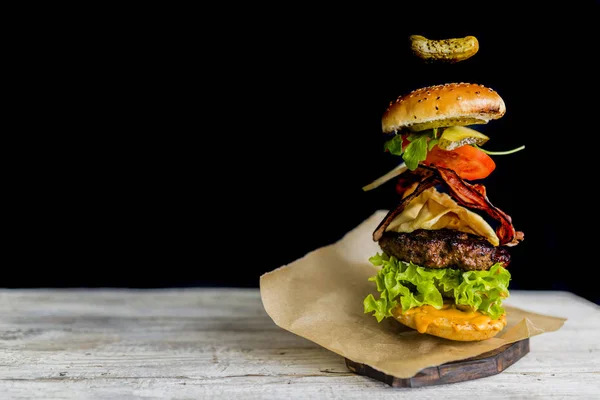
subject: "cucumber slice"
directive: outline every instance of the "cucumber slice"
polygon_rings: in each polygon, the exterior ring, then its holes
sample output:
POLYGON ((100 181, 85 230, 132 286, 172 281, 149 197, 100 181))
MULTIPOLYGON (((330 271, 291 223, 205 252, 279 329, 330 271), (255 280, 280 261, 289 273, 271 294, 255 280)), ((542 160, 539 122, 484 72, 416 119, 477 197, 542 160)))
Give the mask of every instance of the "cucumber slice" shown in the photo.
POLYGON ((474 144, 481 145, 488 141, 489 137, 473 129, 463 126, 452 126, 445 129, 439 138, 438 147, 444 150, 452 150, 467 144, 472 145, 474 144))

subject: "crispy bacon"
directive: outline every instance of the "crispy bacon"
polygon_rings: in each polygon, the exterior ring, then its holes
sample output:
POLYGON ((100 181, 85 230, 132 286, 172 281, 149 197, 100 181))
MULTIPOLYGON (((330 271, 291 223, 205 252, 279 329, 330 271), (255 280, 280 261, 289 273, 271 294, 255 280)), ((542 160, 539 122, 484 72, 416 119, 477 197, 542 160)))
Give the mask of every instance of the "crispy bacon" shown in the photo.
POLYGON ((433 172, 427 169, 423 168, 418 168, 413 171, 406 171, 399 176, 396 185, 396 192, 402 197, 406 197, 410 192, 413 189, 423 180, 427 177, 433 174, 433 172))
POLYGON ((479 189, 484 185, 471 185, 460 178, 456 172, 450 169, 441 167, 436 167, 437 171, 449 188, 455 199, 462 205, 468 208, 482 210, 501 223, 495 231, 500 241, 500 245, 515 245, 515 237, 516 233, 512 223, 511 217, 496 207, 490 202, 485 194, 485 190, 479 189))
POLYGON ((489 215, 501 224, 495 229, 501 245, 514 246, 525 237, 523 232, 516 232, 512 223, 511 217, 493 205, 487 198, 485 187, 480 184, 469 184, 459 177, 457 173, 447 168, 430 166, 425 168, 429 169, 435 173, 422 181, 412 194, 404 198, 397 207, 389 212, 376 229, 373 234, 373 240, 378 241, 382 236, 384 231, 396 216, 402 212, 409 202, 429 187, 442 183, 446 185, 457 202, 467 208, 485 211, 489 215))

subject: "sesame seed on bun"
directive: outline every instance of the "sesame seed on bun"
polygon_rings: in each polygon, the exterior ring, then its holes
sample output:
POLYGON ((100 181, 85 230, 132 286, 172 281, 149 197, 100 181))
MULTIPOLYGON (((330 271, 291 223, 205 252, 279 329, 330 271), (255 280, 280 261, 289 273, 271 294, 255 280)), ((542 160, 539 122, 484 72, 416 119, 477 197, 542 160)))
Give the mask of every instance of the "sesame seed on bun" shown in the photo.
POLYGON ((399 97, 391 103, 382 118, 382 129, 384 133, 389 133, 404 129, 416 132, 434 128, 462 125, 485 124, 491 120, 501 118, 506 112, 505 103, 496 91, 479 84, 465 83, 447 83, 447 84, 431 86, 415 90, 406 95, 399 97))

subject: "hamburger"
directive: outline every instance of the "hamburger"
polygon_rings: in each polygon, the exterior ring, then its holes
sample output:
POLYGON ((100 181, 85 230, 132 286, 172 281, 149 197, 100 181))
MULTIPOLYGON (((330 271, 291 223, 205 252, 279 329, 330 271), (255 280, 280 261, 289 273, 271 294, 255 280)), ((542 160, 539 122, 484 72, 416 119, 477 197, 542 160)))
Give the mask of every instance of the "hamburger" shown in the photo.
POLYGON ((397 206, 389 211, 373 232, 373 240, 378 242, 381 251, 368 260, 379 270, 370 280, 376 283, 378 298, 370 294, 364 299, 364 312, 371 314, 380 322, 385 318, 392 318, 417 332, 457 341, 478 341, 495 337, 506 325, 506 312, 501 302, 509 296, 508 288, 511 277, 508 267, 511 260, 509 249, 524 239, 524 233, 515 230, 510 216, 492 204, 487 197, 485 185, 471 181, 485 179, 496 167, 491 155, 512 153, 525 147, 503 152, 491 152, 481 148, 490 138, 471 127, 501 118, 506 112, 505 103, 497 91, 479 84, 463 83, 451 83, 421 88, 399 97, 389 105, 382 117, 382 129, 385 136, 384 150, 403 159, 399 166, 363 189, 370 190, 397 177, 396 190, 399 196, 397 206))

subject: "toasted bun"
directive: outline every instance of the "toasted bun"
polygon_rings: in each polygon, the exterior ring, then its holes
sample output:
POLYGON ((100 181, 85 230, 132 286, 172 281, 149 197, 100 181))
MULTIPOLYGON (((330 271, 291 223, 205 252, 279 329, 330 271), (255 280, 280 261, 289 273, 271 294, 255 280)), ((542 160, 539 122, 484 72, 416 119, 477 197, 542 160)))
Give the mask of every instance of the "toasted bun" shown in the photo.
POLYGON ((496 91, 478 84, 462 83, 451 83, 449 84, 432 86, 416 90, 395 100, 385 112, 382 118, 382 129, 384 133, 391 133, 405 128, 415 132, 433 128, 461 125, 486 124, 491 120, 501 118, 506 112, 505 103, 496 91))
POLYGON ((445 304, 443 309, 438 310, 429 305, 412 308, 403 314, 400 306, 391 311, 396 320, 405 325, 422 333, 440 337, 456 341, 478 341, 488 339, 498 334, 506 325, 506 316, 502 315, 499 319, 493 320, 477 311, 473 311, 469 309, 465 311, 459 309, 452 305, 445 304))

